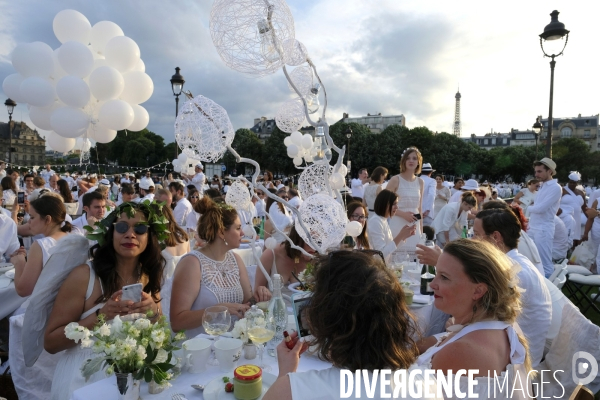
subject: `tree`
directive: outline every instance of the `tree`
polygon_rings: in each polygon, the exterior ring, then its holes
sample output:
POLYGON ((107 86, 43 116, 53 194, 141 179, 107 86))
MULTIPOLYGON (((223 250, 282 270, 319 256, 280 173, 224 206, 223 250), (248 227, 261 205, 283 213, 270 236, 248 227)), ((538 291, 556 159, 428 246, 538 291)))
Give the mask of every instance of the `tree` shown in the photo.
POLYGON ((563 138, 553 146, 553 159, 557 165, 557 176, 560 182, 567 181, 570 171, 589 171, 588 167, 594 166, 590 163, 591 153, 589 145, 583 140, 576 138, 563 138))
POLYGON ((266 141, 264 146, 263 165, 260 166, 269 170, 276 174, 281 174, 290 175, 295 173, 298 171, 295 167, 291 158, 287 156, 287 149, 284 143, 283 144, 285 137, 289 135, 275 127, 271 135, 266 141))
POLYGON ((105 144, 97 143, 96 147, 91 149, 91 159, 93 163, 97 158, 101 164, 109 161, 116 161, 119 165, 123 165, 137 167, 143 167, 160 163, 174 158, 175 154, 174 143, 167 146, 165 146, 163 137, 145 129, 139 132, 119 131, 116 137, 112 142, 105 144))
MULTIPOLYGON (((241 128, 236 131, 231 147, 242 157, 253 159, 259 163, 262 168, 263 158, 263 148, 264 146, 256 134, 249 129, 241 128)), ((237 164, 234 156, 228 151, 224 154, 224 157, 219 161, 227 166, 234 166, 233 168, 244 175, 254 172, 253 167, 245 163, 241 164, 237 164)))

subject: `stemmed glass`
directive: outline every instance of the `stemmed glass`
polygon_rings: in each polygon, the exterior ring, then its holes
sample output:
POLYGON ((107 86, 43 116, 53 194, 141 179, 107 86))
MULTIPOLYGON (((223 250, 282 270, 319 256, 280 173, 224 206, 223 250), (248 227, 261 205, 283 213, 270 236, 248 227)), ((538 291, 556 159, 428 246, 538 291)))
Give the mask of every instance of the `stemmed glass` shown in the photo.
MULTIPOLYGON (((202 320, 202 325, 207 333, 215 337, 215 342, 217 341, 219 336, 223 334, 229 330, 231 323, 231 316, 226 306, 213 306, 205 309, 202 320)), ((218 360, 212 356, 208 363, 209 365, 216 366, 218 365, 218 360)))
POLYGON ((265 316, 261 309, 260 311, 251 317, 247 318, 247 330, 248 336, 252 341, 254 343, 258 345, 259 351, 259 367, 263 369, 263 371, 268 372, 272 369, 263 363, 264 343, 268 342, 274 337, 276 330, 276 326, 274 318, 269 315, 265 316))

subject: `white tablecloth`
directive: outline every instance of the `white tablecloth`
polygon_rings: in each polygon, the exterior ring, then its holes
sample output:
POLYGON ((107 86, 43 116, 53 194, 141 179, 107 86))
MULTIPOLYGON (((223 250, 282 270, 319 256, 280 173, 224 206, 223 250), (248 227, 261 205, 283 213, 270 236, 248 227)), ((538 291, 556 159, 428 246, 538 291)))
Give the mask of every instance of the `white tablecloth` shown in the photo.
POLYGON ((15 288, 14 281, 7 286, 7 287, 0 289, 0 320, 10 315, 20 307, 27 299, 27 297, 23 298, 18 295, 15 288))

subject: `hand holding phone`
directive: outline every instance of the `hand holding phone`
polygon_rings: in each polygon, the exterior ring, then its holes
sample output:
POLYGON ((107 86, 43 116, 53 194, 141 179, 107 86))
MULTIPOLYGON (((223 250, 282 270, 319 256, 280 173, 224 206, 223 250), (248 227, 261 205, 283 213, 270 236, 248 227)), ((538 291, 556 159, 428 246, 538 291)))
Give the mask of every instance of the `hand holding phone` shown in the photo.
POLYGON ((142 295, 142 291, 143 287, 141 283, 137 283, 135 284, 129 285, 122 287, 122 292, 121 301, 132 301, 133 303, 137 303, 141 301, 142 295))
POLYGON ((17 197, 17 203, 20 204, 20 205, 25 203, 25 192, 18 192, 17 197))

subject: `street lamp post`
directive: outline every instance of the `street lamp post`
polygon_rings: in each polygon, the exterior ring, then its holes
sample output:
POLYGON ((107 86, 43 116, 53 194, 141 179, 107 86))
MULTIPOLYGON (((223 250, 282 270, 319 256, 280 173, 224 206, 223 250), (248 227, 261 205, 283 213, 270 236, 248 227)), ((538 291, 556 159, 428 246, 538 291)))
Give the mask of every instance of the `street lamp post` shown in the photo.
POLYGON ((9 157, 8 162, 11 166, 12 168, 12 153, 13 149, 12 144, 12 116, 14 109, 15 106, 17 105, 16 102, 9 98, 4 103, 7 108, 9 116, 9 157))
MULTIPOLYGON (((183 76, 180 73, 180 67, 175 68, 176 73, 172 77, 170 80, 172 88, 173 93, 176 98, 176 119, 178 115, 178 110, 179 96, 181 95, 185 81, 183 76)), ((176 150, 175 159, 178 155, 178 147, 176 143, 176 150)))
POLYGON ((552 158, 552 141, 553 119, 553 94, 555 59, 555 57, 562 55, 567 44, 568 40, 569 31, 565 29, 565 25, 558 21, 559 12, 555 10, 550 14, 551 18, 551 21, 544 29, 543 33, 539 35, 540 37, 540 45, 545 57, 551 58, 550 66, 551 70, 550 91, 548 123, 547 146, 547 157, 552 158), (552 55, 547 54, 543 44, 548 41, 552 41, 564 38, 566 35, 564 45, 558 54, 553 53, 552 55))
POLYGON ((353 132, 350 126, 348 126, 345 132, 345 134, 348 140, 347 155, 347 172, 349 175, 351 174, 350 169, 351 169, 350 152, 350 140, 353 133, 353 132))
POLYGON ((536 143, 535 160, 539 159, 538 158, 538 140, 542 129, 542 125, 540 121, 540 117, 537 117, 535 122, 532 128, 535 135, 536 143))

